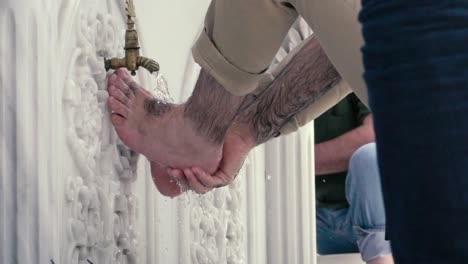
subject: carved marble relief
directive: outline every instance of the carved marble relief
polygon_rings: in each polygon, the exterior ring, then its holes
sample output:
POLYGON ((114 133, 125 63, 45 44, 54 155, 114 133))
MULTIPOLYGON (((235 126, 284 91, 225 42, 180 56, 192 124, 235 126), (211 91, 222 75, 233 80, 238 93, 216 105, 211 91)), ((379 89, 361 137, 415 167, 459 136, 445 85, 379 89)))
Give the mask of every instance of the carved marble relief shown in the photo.
POLYGON ((65 219, 68 219, 67 237, 65 253, 62 257, 62 263, 137 263, 137 255, 136 248, 138 244, 137 235, 135 227, 137 214, 137 201, 131 186, 136 179, 136 169, 138 156, 120 142, 109 120, 106 102, 108 95, 106 88, 106 73, 103 66, 103 57, 120 56, 123 50, 122 29, 109 14, 100 13, 90 7, 80 9, 75 28, 76 34, 76 47, 70 59, 68 73, 64 89, 63 104, 67 130, 67 143, 78 173, 68 179, 65 193, 67 207, 65 219))
POLYGON ((219 189, 199 197, 191 197, 197 202, 192 205, 190 214, 191 246, 191 259, 193 264, 215 264, 219 263, 236 264, 245 263, 244 248, 244 230, 241 215, 241 205, 242 189, 239 180, 237 180, 228 187, 219 189))

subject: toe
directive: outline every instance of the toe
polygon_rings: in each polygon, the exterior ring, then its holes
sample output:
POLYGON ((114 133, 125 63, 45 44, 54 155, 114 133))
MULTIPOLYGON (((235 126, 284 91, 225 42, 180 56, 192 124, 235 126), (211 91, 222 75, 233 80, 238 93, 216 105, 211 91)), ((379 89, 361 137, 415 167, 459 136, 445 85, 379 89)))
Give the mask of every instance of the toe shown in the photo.
POLYGON ((115 113, 120 115, 125 118, 129 117, 128 116, 129 110, 127 107, 114 97, 112 96, 110 96, 108 100, 108 106, 110 110, 110 111, 113 115, 115 113))
POLYGON ((137 83, 134 80, 131 75, 129 75, 127 71, 118 71, 116 73, 120 80, 122 80, 124 84, 128 86, 129 87, 131 91, 135 92, 139 90, 141 90, 141 86, 137 83))
POLYGON ((120 77, 117 77, 115 83, 116 81, 115 87, 119 89, 123 94, 129 98, 133 98, 134 96, 134 94, 131 88, 131 87, 124 82, 120 77))
POLYGON ((134 81, 132 77, 128 72, 129 71, 122 69, 118 69, 120 70, 115 71, 115 74, 120 78, 126 83, 128 84, 134 81))
POLYGON ((108 87, 112 85, 115 85, 116 79, 119 77, 114 73, 112 74, 108 77, 108 87))
POLYGON ((136 89, 138 90, 134 90, 134 94, 136 98, 140 97, 147 98, 155 98, 150 92, 144 89, 136 89))
POLYGON ((120 68, 116 70, 115 69, 114 73, 121 78, 125 76, 128 77, 132 78, 131 77, 131 76, 128 71, 129 70, 127 70, 123 68, 120 68))
POLYGON ((121 126, 125 124, 125 119, 121 116, 117 114, 111 114, 111 123, 116 127, 117 127, 121 126))
POLYGON ((130 98, 125 95, 122 91, 114 86, 110 86, 108 90, 109 91, 109 95, 115 98, 123 104, 128 107, 129 105, 130 98))

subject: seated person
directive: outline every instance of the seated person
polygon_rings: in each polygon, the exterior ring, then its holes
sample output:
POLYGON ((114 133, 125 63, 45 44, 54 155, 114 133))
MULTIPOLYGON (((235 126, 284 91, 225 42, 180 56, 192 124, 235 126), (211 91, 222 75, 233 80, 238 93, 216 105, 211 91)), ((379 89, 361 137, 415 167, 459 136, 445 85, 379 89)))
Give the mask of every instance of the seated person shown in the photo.
POLYGON ((393 263, 389 241, 385 241, 385 214, 376 155, 372 117, 369 111, 359 99, 354 94, 350 94, 315 120, 315 158, 316 180, 316 194, 317 208, 316 212, 317 230, 317 246, 320 255, 360 252, 363 260, 369 263, 393 263))

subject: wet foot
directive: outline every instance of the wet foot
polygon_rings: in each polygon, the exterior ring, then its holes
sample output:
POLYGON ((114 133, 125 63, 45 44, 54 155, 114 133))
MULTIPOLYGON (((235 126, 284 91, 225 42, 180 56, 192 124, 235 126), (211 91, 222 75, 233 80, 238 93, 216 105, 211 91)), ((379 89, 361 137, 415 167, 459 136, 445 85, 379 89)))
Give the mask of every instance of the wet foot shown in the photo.
POLYGON ((167 173, 166 169, 154 162, 151 162, 151 172, 153 181, 157 188, 160 193, 165 196, 171 197, 175 197, 183 193, 187 190, 187 186, 182 186, 182 183, 176 182, 178 181, 167 173))
POLYGON ((157 99, 137 84, 125 70, 118 70, 109 77, 108 86, 109 97, 108 102, 111 121, 114 126, 119 137, 129 148, 145 156, 154 163, 159 165, 162 170, 154 170, 158 174, 168 167, 184 169, 194 166, 199 166, 211 172, 215 172, 221 158, 222 145, 214 145, 198 135, 189 122, 183 116, 184 106, 165 103, 157 99))

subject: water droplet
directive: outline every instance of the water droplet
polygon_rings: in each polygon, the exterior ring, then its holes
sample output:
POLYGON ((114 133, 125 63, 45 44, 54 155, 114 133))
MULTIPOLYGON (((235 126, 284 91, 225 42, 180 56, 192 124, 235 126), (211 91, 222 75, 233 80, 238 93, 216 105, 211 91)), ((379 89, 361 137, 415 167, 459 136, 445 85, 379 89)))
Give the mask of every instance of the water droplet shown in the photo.
POLYGON ((267 175, 267 180, 271 180, 272 176, 271 175, 267 175))
POLYGON ((321 182, 326 183, 326 180, 324 179, 321 180, 323 181, 321 182))

